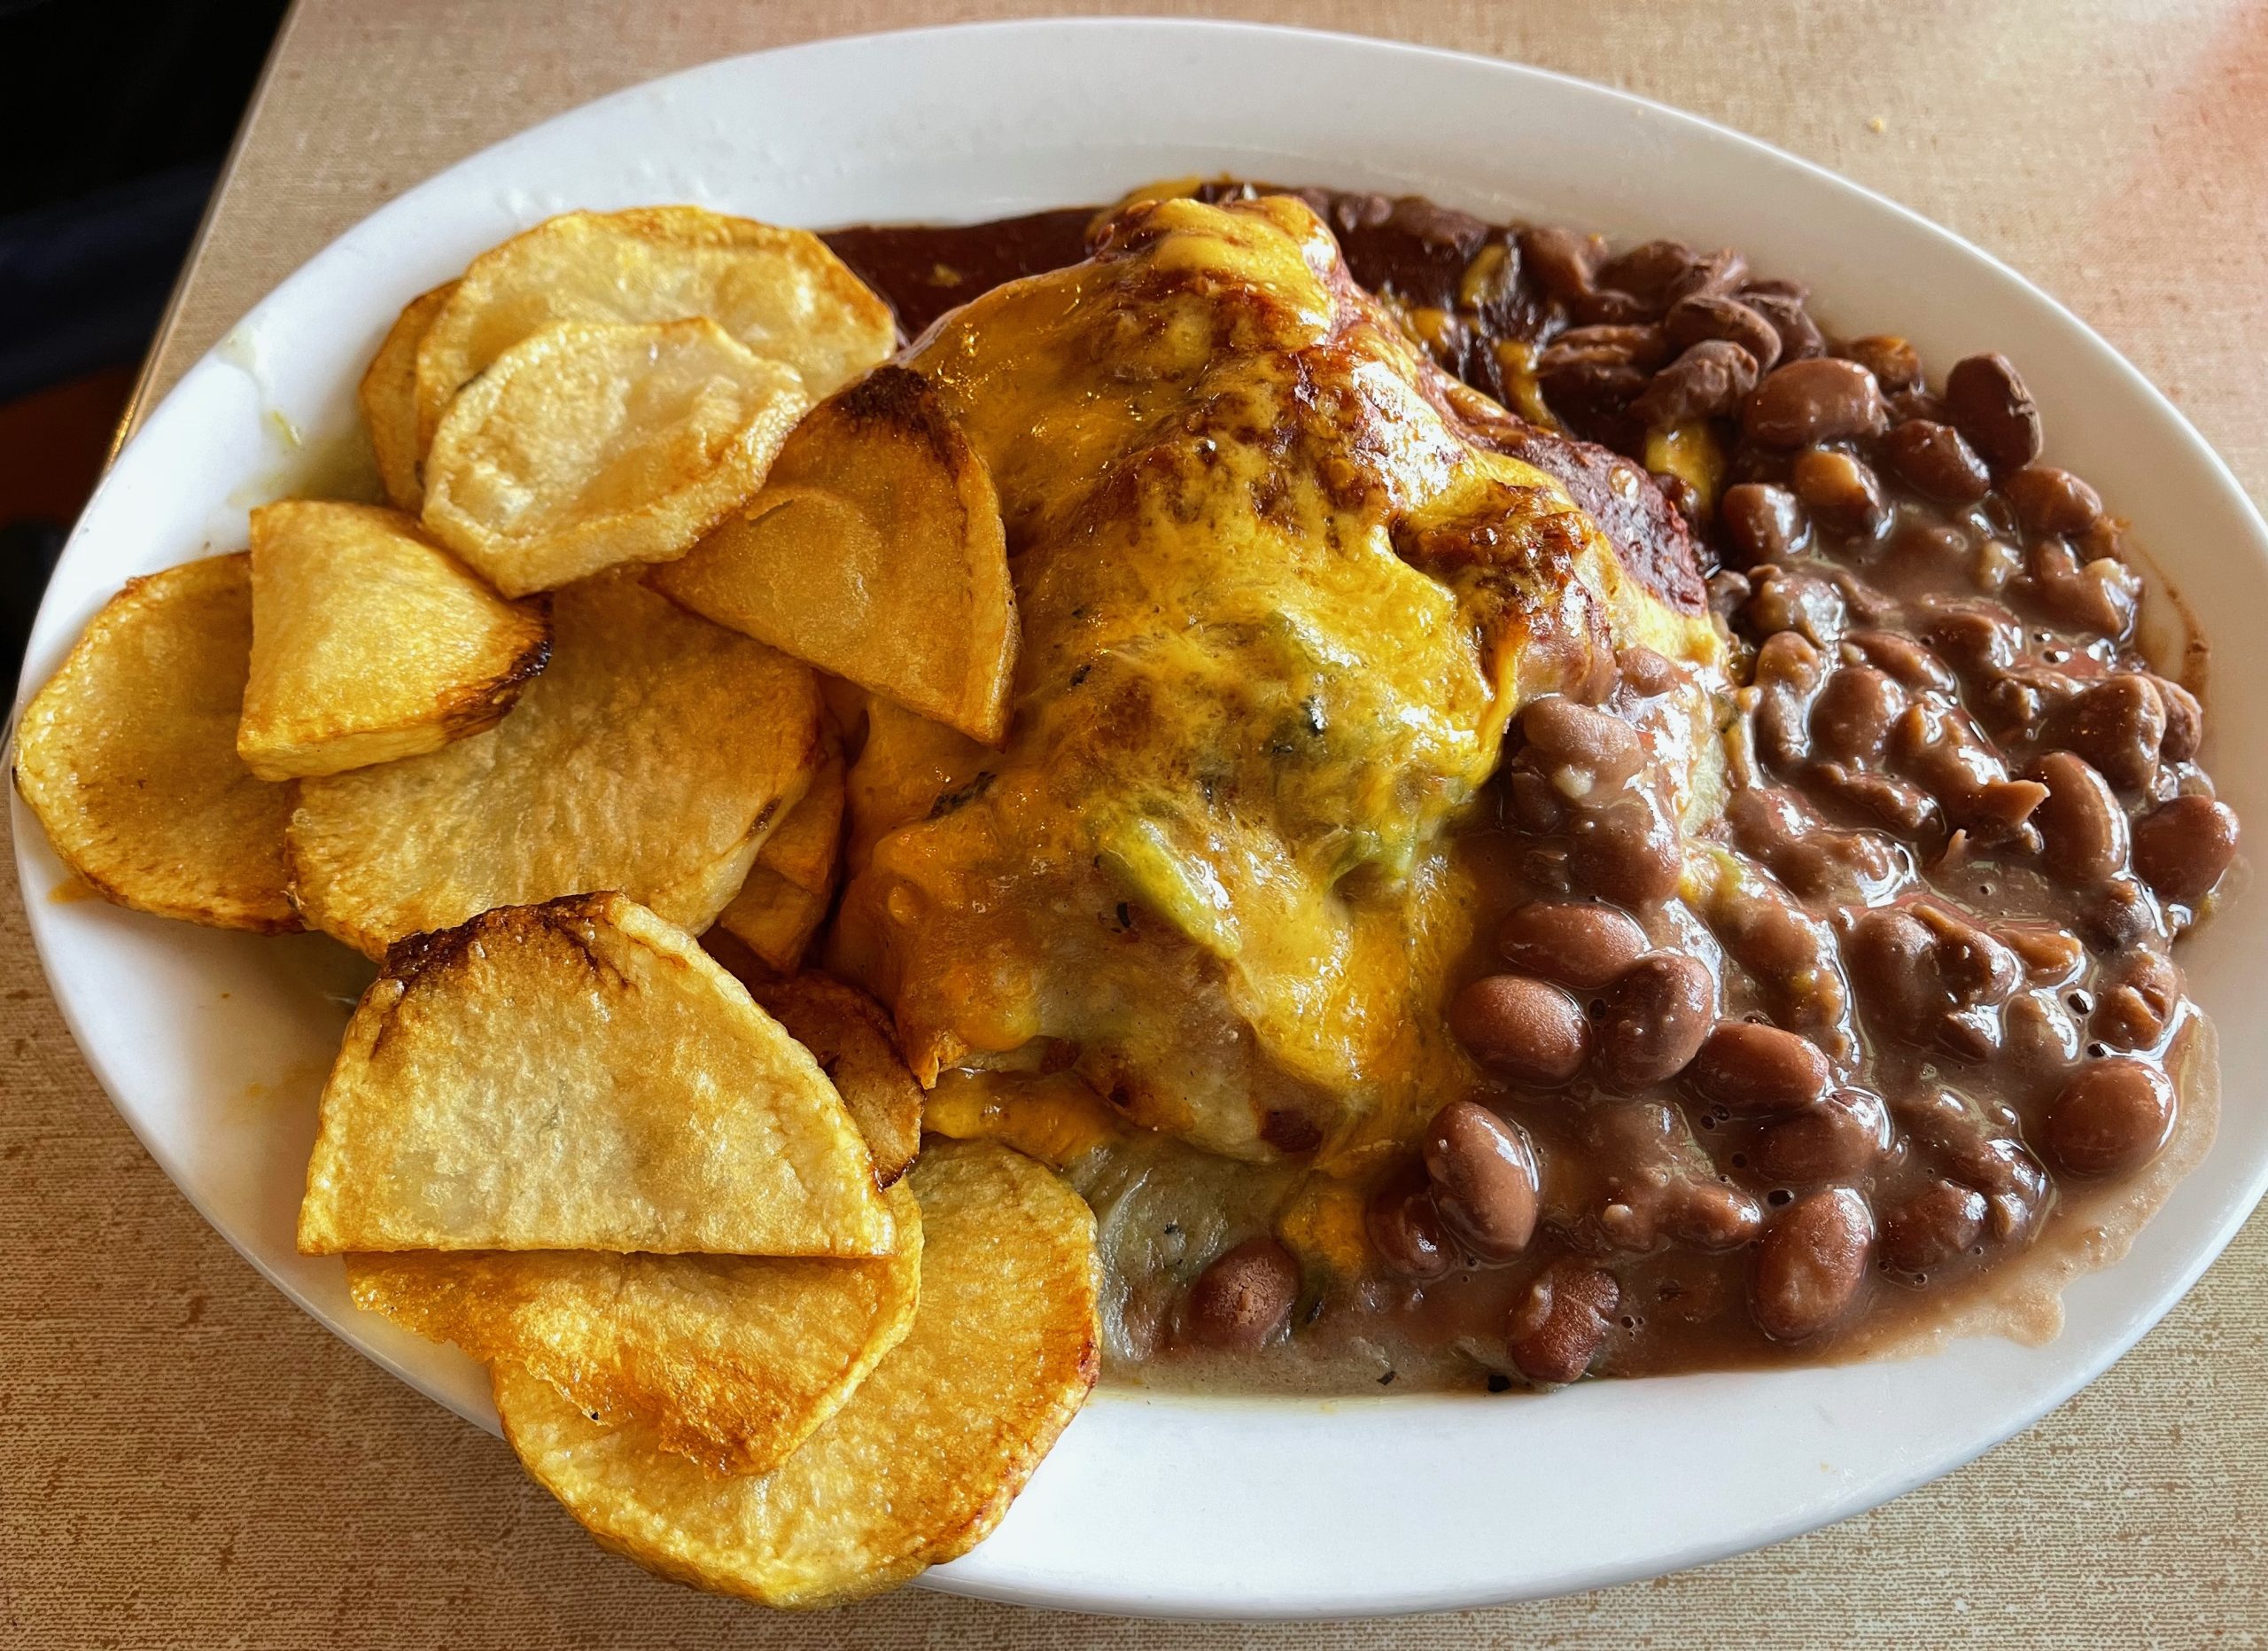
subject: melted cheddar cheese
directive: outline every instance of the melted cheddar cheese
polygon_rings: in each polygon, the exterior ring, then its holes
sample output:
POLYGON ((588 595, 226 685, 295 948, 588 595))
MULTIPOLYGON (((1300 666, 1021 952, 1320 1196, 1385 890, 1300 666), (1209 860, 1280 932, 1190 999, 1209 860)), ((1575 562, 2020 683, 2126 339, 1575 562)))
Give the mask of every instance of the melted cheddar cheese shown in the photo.
POLYGON ((1022 636, 1009 737, 997 752, 879 705, 850 784, 852 865, 834 956, 891 1003, 916 1073, 1027 1063, 1043 1047, 1138 1121, 1235 1157, 1311 1152, 1347 1166, 1400 1139, 1472 1077, 1441 1021, 1449 978, 1472 946, 1472 884, 1454 849, 1456 827, 1495 767, 1507 720, 1532 697, 1596 685, 1628 642, 1713 666, 1720 643, 1708 620, 1668 609, 1627 575, 1598 528, 1549 476, 1472 439, 1419 353, 1346 276, 1329 232, 1295 199, 1273 198, 1219 207, 1177 198, 1132 206, 1109 221, 1091 261, 997 289, 944 319, 904 362, 928 378, 990 469, 1001 502, 1022 636))

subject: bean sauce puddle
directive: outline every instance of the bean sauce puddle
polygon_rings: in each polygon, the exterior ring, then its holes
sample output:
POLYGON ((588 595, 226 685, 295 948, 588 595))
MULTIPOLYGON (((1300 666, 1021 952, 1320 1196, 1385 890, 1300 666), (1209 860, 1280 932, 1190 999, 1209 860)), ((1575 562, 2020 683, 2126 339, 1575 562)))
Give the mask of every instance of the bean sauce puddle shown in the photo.
MULTIPOLYGON (((1301 1167, 1238 1164, 1140 1133, 1067 1165, 1102 1225, 1110 1374, 1151 1385, 1317 1390, 1550 1386, 1583 1378, 1879 1355, 1981 1329, 2042 1340, 2058 1328, 2063 1281, 2114 1259, 2211 1141, 2217 1094, 2210 1028, 2186 999, 2174 943, 2228 893, 2239 825, 2201 767, 2202 643, 2143 648, 2158 611, 2115 518, 2085 480, 2043 463, 2043 421, 2013 363, 1986 353, 1932 370, 1897 336, 1834 337, 1812 315, 1803 284, 1751 272, 1740 254, 1658 241, 1621 250, 1561 228, 1493 224, 1421 200, 1297 189, 1339 237, 1349 266, 1447 371, 1517 415, 1518 454, 1561 479, 1654 589, 1714 609, 1734 642, 1720 814, 1697 834, 1680 831, 1672 775, 1692 760, 1671 710, 1684 667, 1634 648, 1597 703, 1537 701, 1508 736, 1503 768, 1459 841, 1490 912, 1449 1022, 1490 1081, 1441 1107, 1403 1160, 1363 1191, 1354 1266, 1309 1266, 1278 1232, 1301 1167)), ((855 227, 826 238, 896 309, 909 336, 994 284, 1078 261, 1094 208, 967 227, 855 227)), ((1262 187, 1215 183, 1194 191, 1217 201, 1262 187)))

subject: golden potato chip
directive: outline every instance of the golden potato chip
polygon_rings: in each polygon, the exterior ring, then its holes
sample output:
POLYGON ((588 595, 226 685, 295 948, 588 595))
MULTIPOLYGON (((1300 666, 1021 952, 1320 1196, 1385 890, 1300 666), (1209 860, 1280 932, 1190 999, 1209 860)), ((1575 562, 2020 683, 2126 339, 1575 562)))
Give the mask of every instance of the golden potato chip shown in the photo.
POLYGON ((651 575, 657 588, 691 608, 990 744, 1006 736, 1018 629, 998 502, 984 464, 920 375, 886 366, 813 409, 788 437, 757 495, 686 557, 651 575))
POLYGON ((874 1256, 891 1252, 895 1232, 875 1185, 872 1156, 818 1063, 689 938, 621 894, 603 893, 487 912, 460 928, 404 941, 359 1003, 323 1094, 298 1234, 301 1251, 557 1249, 773 1256, 874 1256))
POLYGON ((549 327, 509 349, 452 401, 423 461, 423 525, 508 596, 557 588, 619 563, 664 561, 679 556, 753 493, 809 400, 794 369, 751 352, 707 318, 636 324, 563 323, 549 327))
POLYGON ((789 973, 799 968, 812 941, 825 921, 831 903, 828 894, 800 887, 762 863, 760 856, 733 898, 718 915, 718 926, 741 942, 770 970, 789 973))
POLYGON ((503 601, 398 510, 367 505, 292 500, 252 511, 252 647, 237 750, 258 776, 271 780, 329 774, 433 751, 496 723, 509 709, 549 654, 549 619, 540 606, 503 601))
POLYGON ((899 1055, 888 1012, 864 993, 818 970, 799 974, 742 978, 753 999, 812 1053, 835 1086, 874 1156, 878 1180, 888 1187, 913 1163, 919 1149, 925 1098, 899 1055))
POLYGON ((803 793, 815 758, 819 701, 811 672, 783 656, 688 614, 624 574, 571 586, 554 598, 551 662, 498 726, 422 757, 304 782, 289 833, 297 899, 309 922, 374 956, 407 934, 451 927, 485 909, 602 889, 618 889, 692 932, 707 928, 742 882, 764 837, 803 793))
POLYGON ((614 1424, 634 1419, 652 1428, 662 1448, 723 1473, 768 1473, 836 1411, 911 1325, 918 1293, 922 1233, 918 1203, 902 1186, 887 1195, 898 1241, 892 1256, 866 1259, 631 1255, 563 1250, 347 1255, 345 1261, 354 1301, 435 1340, 453 1342, 482 1364, 513 1363, 553 1385, 579 1409, 614 1424))
POLYGON ((560 322, 644 323, 708 316, 750 350, 795 368, 814 401, 891 354, 897 344, 891 311, 813 235, 687 206, 663 206, 604 214, 577 211, 549 219, 476 259, 417 347, 416 382, 421 445, 429 447, 452 397, 507 350, 548 326, 560 322))
POLYGON ((720 1476, 662 1448, 651 1427, 594 1421, 549 1384, 508 1363, 492 1373, 506 1436, 532 1475, 604 1545, 677 1580, 776 1606, 815 1607, 871 1594, 966 1552, 989 1533, 1091 1390, 1099 1361, 1094 1219, 1084 1202, 1048 1170, 998 1145, 940 1143, 911 1174, 926 1227, 920 1295, 912 1328, 833 1419, 768 1476, 720 1476))
POLYGON ((129 583, 98 612, 56 674, 26 706, 16 732, 15 782, 63 861, 108 899, 139 911, 221 927, 279 933, 301 927, 288 895, 284 835, 293 790, 258 780, 237 753, 237 734, 253 637, 249 557, 242 552, 189 563, 129 583))
POLYGON ((837 867, 845 798, 845 766, 841 741, 830 715, 822 719, 820 759, 801 799, 765 842, 757 861, 797 887, 825 892, 832 890, 837 867))
POLYGON ((370 438, 380 477, 389 500, 399 509, 415 515, 422 507, 423 492, 421 470, 425 448, 418 425, 416 383, 416 351, 432 322, 459 284, 453 280, 416 297, 405 306, 388 332, 358 385, 357 397, 370 438))
POLYGON ((844 798, 844 767, 840 743, 828 725, 823 736, 824 757, 803 798, 764 843, 742 885, 718 915, 718 923, 739 938, 772 969, 784 972, 795 971, 830 907, 837 864, 844 798))

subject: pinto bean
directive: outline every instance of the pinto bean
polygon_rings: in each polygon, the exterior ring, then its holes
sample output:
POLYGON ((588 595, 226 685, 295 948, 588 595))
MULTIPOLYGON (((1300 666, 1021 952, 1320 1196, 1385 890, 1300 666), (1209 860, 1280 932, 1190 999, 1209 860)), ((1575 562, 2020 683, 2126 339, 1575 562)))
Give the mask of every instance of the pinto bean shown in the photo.
POLYGON ((1707 968, 1696 958, 1658 951, 1639 959, 1607 993, 1607 1007, 1594 1030, 1595 1071, 1607 1086, 1627 1094, 1675 1076, 1691 1061, 1709 1032, 1715 1011, 1715 983, 1707 968))
POLYGON ((1667 658, 1645 645, 1635 643, 1619 650, 1616 658, 1616 673, 1621 683, 1640 697, 1653 697, 1670 691, 1684 680, 1683 674, 1667 658))
POLYGON ((2028 559, 2035 588, 2043 605, 2057 622, 2113 639, 2124 638, 2132 628, 2141 595, 2140 575, 2122 561, 2107 556, 2080 564, 2066 541, 2052 538, 2037 541, 2028 559))
POLYGON ((1750 1195, 1722 1182, 1690 1178, 1679 1182, 1662 1213, 1661 1227, 1672 1241, 1708 1253, 1736 1249, 1752 1241, 1762 1228, 1762 1211, 1750 1195))
POLYGON ((1848 1187, 1814 1193, 1790 1204, 1765 1230, 1750 1274, 1749 1297, 1751 1316, 1768 1337, 1783 1342, 1803 1341, 1830 1328, 1850 1310, 1864 1284, 1874 1241, 1874 1220, 1864 1196, 1848 1187))
POLYGON ((1942 812, 1936 799, 1917 785, 1887 774, 1855 771, 1841 764, 1825 761, 1817 764, 1811 774, 1815 784, 1852 806, 1868 811, 1886 830, 1913 839, 1935 833, 1943 828, 1942 812))
POLYGON ((2129 1172, 2155 1157, 2171 1133, 2177 1104, 2172 1086, 2163 1071, 2154 1063, 2128 1057, 2112 1057, 2084 1065, 2051 1103, 2045 1118, 2045 1149, 2060 1169, 2076 1175, 2098 1176, 2129 1172))
POLYGON ((1524 1081, 1542 1085, 1565 1084, 1581 1071, 1588 1051, 1589 1028, 1581 1008, 1562 989, 1528 976, 1510 973, 1487 976, 1468 985, 1453 1001, 1448 1018, 1452 1031, 1477 1058, 1524 1081))
POLYGON ((2023 963, 2009 947, 1950 907, 1926 900, 1915 903, 1912 912, 1933 935, 1934 974, 1959 1005, 2005 1003, 2023 982, 2023 963))
POLYGON ((1983 1193, 1955 1182, 1940 1180, 1930 1183, 1891 1205, 1883 1215, 1880 1247, 1886 1263, 1899 1271, 1916 1274, 1955 1258, 1974 1247, 1981 1237, 1987 1213, 1987 1202, 1983 1193))
POLYGON ((1759 696, 1755 713, 1758 753, 1767 762, 1791 770, 1809 759, 1808 702, 1821 682, 1822 662, 1818 650, 1796 631, 1784 630, 1767 635, 1755 656, 1753 676, 1759 696))
POLYGON ((2140 876, 2166 899, 2193 905, 2213 889, 2235 858, 2239 839, 2238 816, 2224 804, 2198 794, 2176 797, 2136 823, 2133 829, 2133 863, 2140 876))
POLYGON ((2097 983, 2093 1009, 2089 1023, 2089 1036, 2109 1047, 2130 1050, 2154 1047, 2163 1039, 2179 1009, 2184 987, 2180 969, 2160 952, 2138 947, 2117 955, 2106 965, 2097 983))
POLYGON ((1530 703, 1521 713, 1520 728, 1537 766, 1573 800, 1584 800, 1627 783, 1643 764, 1645 752, 1635 730, 1626 721, 1563 696, 1551 695, 1530 703))
POLYGON ((1694 251, 1682 242, 1665 238, 1644 242, 1608 258, 1596 269, 1595 284, 1623 292, 1649 303, 1665 302, 1667 287, 1696 262, 1694 251))
POLYGON ((1991 491, 1991 475, 1984 463, 1958 431, 1946 424, 1922 418, 1908 418, 1891 428, 1881 445, 1881 456, 1896 476, 1916 491, 1944 504, 1969 504, 1982 499, 1991 491))
POLYGON ((2085 533, 2103 517, 2102 501, 2093 488, 2071 472, 2050 466, 2031 464, 2008 477, 2002 490, 2023 526, 2031 533, 2067 535, 2085 533))
POLYGON ((1955 674, 1936 654, 1910 636, 1893 631, 1865 630, 1852 632, 1845 639, 1870 665, 1884 672, 1910 689, 1930 689, 1950 694, 1959 686, 1955 674))
POLYGON ((2127 819, 2106 780, 2081 758, 2070 752, 2054 752, 2040 759, 2038 772, 2049 794, 2033 815, 2042 835, 2045 862, 2051 874, 2072 886, 2089 887, 2104 882, 2124 871, 2130 848, 2127 819))
POLYGON ((2081 1055, 2081 1034, 2068 1006, 2051 988, 2023 991, 2010 1001, 2002 1014, 2003 1032, 2001 1051, 2006 1071, 2028 1081, 2042 1080, 2075 1064, 2081 1055))
POLYGON ((1712 297, 1727 293, 1741 286, 1748 276, 1748 264, 1744 255, 1731 248, 1723 248, 1695 257, 1686 269, 1672 279, 1664 292, 1671 306, 1692 297, 1712 297))
POLYGON ((1585 417, 1619 417, 1631 400, 1643 390, 1649 375, 1627 362, 1590 359, 1565 360, 1556 358, 1538 362, 1537 376, 1553 405, 1585 417))
POLYGON ((2050 1185, 2046 1169, 2022 1142, 2006 1138, 1979 1139, 1953 1149, 1945 1156, 1953 1177, 1981 1190, 1987 1199, 1986 1232, 1991 1238, 2003 1242, 2016 1238, 2033 1228, 2046 1209, 2050 1185))
POLYGON ((1777 1027, 1736 1020, 1720 1021, 1704 1040, 1687 1072, 1697 1092, 1707 1100, 1739 1115, 1762 1116, 1791 1111, 1820 1102, 1834 1076, 1825 1055, 1807 1040, 1777 1027))
POLYGON ((2078 914, 2081 931, 2100 949, 2116 949, 2171 938, 2164 914, 2148 889, 2134 876, 2122 874, 2084 893, 2078 914))
POLYGON ((1565 829, 1570 810, 1566 800, 1545 775, 1527 761, 1517 759, 1506 767, 1503 783, 1505 808, 1509 818, 1524 832, 1537 836, 1553 835, 1565 829))
POLYGON ((1935 981, 1928 977, 1928 962, 1934 946, 1934 935, 1909 912, 1895 907, 1866 911, 1852 924, 1845 944, 1852 980, 1871 1015, 1891 1032, 1913 1040, 1920 1037, 1938 1001, 1935 981))
POLYGON ((1995 924, 1991 931, 2019 958, 2028 980, 2037 984, 2059 985, 2069 979, 2085 960, 2085 948, 2078 937, 2059 927, 2028 922, 2010 922, 1995 924))
POLYGON ((1834 532, 1860 538, 1876 538, 1889 526, 1891 515, 1880 485, 1871 469, 1852 455, 1835 448, 1810 448, 1798 456, 1790 473, 1795 491, 1817 522, 1834 532))
POLYGON ((1668 357, 1669 345, 1660 328, 1643 324, 1621 325, 1598 325, 1573 328, 1557 335, 1538 358, 1539 369, 1587 362, 1627 364, 1651 371, 1668 357))
POLYGON ((1747 787, 1735 791, 1727 805, 1727 821, 1741 850, 1761 861, 1792 891, 1807 900, 1834 897, 1839 903, 1865 905, 1861 892, 1885 887, 1899 878, 1901 868, 1895 853, 1877 833, 1834 829, 1797 793, 1775 787, 1747 787))
POLYGON ((1854 362, 1823 356, 1806 360, 1785 361, 1762 379, 1744 411, 1744 429, 1749 439, 1768 446, 1795 448, 1872 435, 1883 426, 1884 412, 1879 387, 1871 373, 1854 362))
POLYGON ((1742 346, 1720 339, 1707 339, 1688 347, 1675 361, 1657 372, 1645 391, 1632 402, 1631 413, 1651 428, 1664 429, 1701 419, 1730 415, 1756 386, 1760 373, 1756 360, 1742 346))
POLYGON ((1747 576, 1728 567, 1720 567, 1717 572, 1708 576, 1705 586, 1709 611, 1727 626, 1752 594, 1754 587, 1747 576))
POLYGON ((1950 420, 1998 475, 2008 475, 2031 463, 2042 448, 2042 429, 2038 407, 2008 358, 1997 353, 1985 353, 1960 360, 1947 375, 1944 394, 1950 420))
POLYGON ((1848 341, 1838 353, 1867 368, 1876 378, 1885 394, 1907 393, 1919 390, 1924 382, 1922 363, 1917 352, 1906 339, 1894 335, 1870 335, 1848 341))
POLYGON ((1507 1347, 1513 1365, 1530 1381, 1551 1386, 1578 1381, 1587 1372, 1606 1335, 1621 1296, 1612 1273, 1568 1258, 1556 1262, 1539 1275, 1511 1314, 1507 1347))
POLYGON ((1619 325, 1635 324, 1656 320, 1659 309, 1632 295, 1617 290, 1595 287, 1592 291, 1565 300, 1569 313, 1577 322, 1588 325, 1605 324, 1619 325))
POLYGON ((2161 743, 2161 755, 2166 761, 2183 762, 2194 758, 2202 743, 2203 713, 2200 702, 2186 687, 2155 674, 2150 679, 2166 713, 2166 729, 2161 743))
POLYGON ((2099 680, 2078 695, 2067 710, 2062 728, 2071 748, 2087 759, 2115 788, 2127 792, 2146 790, 2155 775, 2167 728, 2166 710, 2152 680, 2143 674, 2122 672, 2099 680))
POLYGON ((1822 354, 1825 340, 1809 315, 1801 293, 1787 289, 1788 284, 1751 282, 1736 294, 1742 302, 1765 317, 1779 335, 1782 363, 1810 359, 1822 354))
POLYGON ((1379 1189, 1366 1206, 1366 1228, 1373 1247, 1390 1270, 1404 1277, 1423 1281, 1446 1274, 1456 1262, 1456 1249, 1424 1181, 1398 1176, 1379 1189))
POLYGON ((1697 294, 1679 300, 1666 315, 1664 324, 1669 343, 1680 350, 1708 340, 1721 340, 1738 346, 1748 353, 1759 371, 1768 371, 1780 357, 1781 345, 1778 331, 1761 314, 1739 300, 1720 294, 1697 294))
POLYGON ((1946 906, 1922 900, 1866 912, 1852 926, 1847 944, 1852 975, 1876 1025, 1883 1032, 1922 1045, 1933 1043, 1963 1060, 1985 1060, 1998 1050, 2001 1026, 1997 1010, 2023 983, 2023 965, 2009 947, 1946 906))
POLYGON ((1647 937, 1634 919, 1615 907, 1588 902, 1530 901, 1508 914, 1497 931, 1498 949, 1509 962, 1542 978, 1582 990, 1599 988, 1613 981, 1647 950, 1647 937))
POLYGON ((1806 520, 1794 494, 1783 487, 1767 483, 1741 483, 1727 490, 1720 503, 1720 518, 1734 549, 1750 564, 1787 557, 1801 549, 1806 534, 1806 520))
POLYGON ((1922 633, 1928 642, 1962 669, 1972 672, 1997 671, 2013 664, 2023 646, 2023 631, 2010 614, 1995 604, 1934 601, 1928 603, 1922 633))
POLYGON ((1848 993, 1831 927, 1768 880, 1745 880, 1733 897, 1714 902, 1707 919, 1728 956, 1748 972, 1765 992, 1767 1009, 1782 1025, 1803 1033, 1838 1059, 1852 1052, 1848 993))
POLYGON ((1676 891, 1683 866, 1683 843, 1675 821, 1651 798, 1639 791, 1615 798, 1604 807, 1584 811, 1573 824, 1570 862, 1581 884, 1592 892, 1619 904, 1638 907, 1666 899, 1676 891))
POLYGON ((1830 675, 1812 705, 1809 724, 1814 741, 1825 754, 1848 762, 1879 759, 1895 723, 1907 706, 1907 696, 1898 682, 1884 673, 1868 666, 1845 666, 1830 675))
POLYGON ((1229 1351, 1254 1351, 1272 1339, 1285 1324, 1301 1287, 1300 1266, 1288 1250, 1275 1239, 1263 1236, 1245 1241, 1215 1259, 1190 1286, 1184 1299, 1184 1323, 1190 1338, 1200 1345, 1229 1351))
POLYGON ((1591 292, 1595 282, 1595 268, 1602 243, 1564 228, 1546 226, 1521 230, 1516 238, 1524 269, 1534 274, 1548 292, 1564 301, 1591 292))
POLYGON ((1540 1210, 1539 1175, 1533 1150, 1524 1130, 1474 1102, 1460 1100, 1448 1103, 1434 1115, 1421 1138, 1423 1157, 1433 1188, 1433 1203, 1449 1228, 1478 1256, 1503 1260, 1521 1251, 1533 1235, 1540 1210))
POLYGON ((1816 647, 1832 648, 1849 624, 1849 608, 1843 593, 1825 579, 1773 565, 1758 572, 1754 591, 1744 615, 1759 636, 1794 632, 1816 647))
POLYGON ((1801 1185, 1852 1178, 1868 1171, 1891 1145, 1890 1118, 1880 1096, 1862 1088, 1843 1088, 1769 1125, 1758 1138, 1752 1157, 1757 1171, 1776 1181, 1801 1185))

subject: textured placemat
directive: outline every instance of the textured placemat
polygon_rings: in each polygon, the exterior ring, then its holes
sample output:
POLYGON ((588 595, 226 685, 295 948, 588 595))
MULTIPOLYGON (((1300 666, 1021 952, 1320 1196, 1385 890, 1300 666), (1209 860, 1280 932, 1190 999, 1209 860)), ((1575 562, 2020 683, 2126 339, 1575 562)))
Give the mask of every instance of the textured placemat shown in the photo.
MULTIPOLYGON (((203 1225, 114 1117, 74 1047, 41 978, 12 887, 0 905, 0 1647, 712 1646, 1363 1647, 2263 1644, 2268 1626, 2268 1217, 2257 1218, 2188 1298, 2116 1370, 2034 1429, 1938 1484, 1810 1538, 1657 1583, 1501 1611, 1322 1628, 1212 1628, 1039 1616, 911 1592, 829 1617, 782 1619, 668 1587, 596 1551, 492 1441, 398 1384, 303 1318, 203 1225)), ((2268 296, 2268 9, 2256 4, 1705 4, 1279 3, 1208 9, 1464 47, 1556 67, 1679 103, 1818 160, 1970 235, 2071 303, 2184 406, 2258 498, 2268 494, 2268 390, 2256 342, 2268 296)), ((160 392, 257 298, 336 233, 398 191, 498 136, 620 85, 717 56, 820 35, 967 17, 1091 8, 810 0, 660 4, 304 1, 290 23, 150 374, 160 392)), ((1507 1504, 1552 1494, 1508 1475, 1507 1504)))

